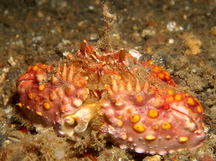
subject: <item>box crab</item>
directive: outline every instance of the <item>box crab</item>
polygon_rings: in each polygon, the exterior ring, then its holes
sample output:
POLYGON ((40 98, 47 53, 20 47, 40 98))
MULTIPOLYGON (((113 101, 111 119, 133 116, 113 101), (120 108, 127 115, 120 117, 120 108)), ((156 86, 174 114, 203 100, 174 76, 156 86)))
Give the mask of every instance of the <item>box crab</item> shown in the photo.
POLYGON ((109 134, 113 139, 123 149, 131 149, 138 153, 163 154, 183 149, 193 149, 200 146, 205 137, 204 128, 204 111, 199 101, 188 93, 180 91, 168 72, 150 62, 138 61, 123 49, 116 51, 99 50, 95 47, 91 46, 85 41, 82 41, 80 50, 73 54, 68 55, 66 59, 49 65, 45 64, 37 64, 28 68, 27 72, 19 77, 17 81, 17 90, 19 95, 18 108, 19 113, 28 120, 31 124, 41 124, 46 127, 52 126, 61 134, 69 136, 73 140, 78 141, 83 133, 90 134, 88 129, 94 128, 98 131, 109 134))

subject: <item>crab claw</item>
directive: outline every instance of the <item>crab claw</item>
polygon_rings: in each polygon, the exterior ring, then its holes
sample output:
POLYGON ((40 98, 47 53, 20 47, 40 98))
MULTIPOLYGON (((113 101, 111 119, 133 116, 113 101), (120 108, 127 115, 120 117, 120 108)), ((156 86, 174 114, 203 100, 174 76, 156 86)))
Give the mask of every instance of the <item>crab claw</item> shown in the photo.
POLYGON ((98 103, 92 103, 94 104, 89 104, 81 106, 79 110, 76 113, 64 115, 62 118, 62 123, 61 127, 63 134, 69 136, 72 140, 77 141, 80 139, 78 135, 81 133, 85 132, 88 127, 89 122, 91 121, 95 113, 95 109, 96 110, 101 106, 98 106, 98 103))

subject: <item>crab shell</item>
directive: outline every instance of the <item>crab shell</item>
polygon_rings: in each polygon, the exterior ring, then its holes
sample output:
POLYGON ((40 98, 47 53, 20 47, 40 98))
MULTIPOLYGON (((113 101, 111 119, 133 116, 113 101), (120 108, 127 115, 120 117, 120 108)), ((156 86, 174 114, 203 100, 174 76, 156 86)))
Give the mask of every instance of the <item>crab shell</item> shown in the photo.
POLYGON ((92 128, 96 124, 100 127, 95 130, 109 134, 118 145, 123 149, 130 149, 140 153, 163 154, 184 149, 193 149, 200 146, 205 137, 203 120, 204 120, 203 110, 202 106, 197 99, 187 93, 180 91, 168 72, 157 66, 153 65, 151 61, 147 62, 139 62, 124 50, 114 51, 100 50, 83 41, 81 44, 81 49, 74 54, 69 55, 66 59, 50 65, 42 64, 37 64, 28 68, 27 72, 19 77, 17 81, 17 91, 19 95, 18 109, 19 113, 33 124, 41 124, 46 127, 52 126, 60 133, 68 136, 77 142, 83 133, 91 135, 88 129, 92 128))

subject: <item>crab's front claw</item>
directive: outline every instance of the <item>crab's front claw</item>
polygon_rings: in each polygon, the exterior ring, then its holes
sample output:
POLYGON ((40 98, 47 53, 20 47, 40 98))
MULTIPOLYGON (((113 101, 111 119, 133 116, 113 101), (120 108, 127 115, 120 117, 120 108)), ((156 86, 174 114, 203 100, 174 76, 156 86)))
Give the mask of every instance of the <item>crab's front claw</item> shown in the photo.
POLYGON ((88 127, 89 122, 91 121, 93 117, 100 107, 97 102, 92 104, 89 104, 81 106, 80 109, 76 112, 72 114, 68 114, 63 116, 62 119, 62 123, 61 128, 63 133, 68 136, 73 140, 75 141, 80 140, 79 134, 85 132, 88 127))

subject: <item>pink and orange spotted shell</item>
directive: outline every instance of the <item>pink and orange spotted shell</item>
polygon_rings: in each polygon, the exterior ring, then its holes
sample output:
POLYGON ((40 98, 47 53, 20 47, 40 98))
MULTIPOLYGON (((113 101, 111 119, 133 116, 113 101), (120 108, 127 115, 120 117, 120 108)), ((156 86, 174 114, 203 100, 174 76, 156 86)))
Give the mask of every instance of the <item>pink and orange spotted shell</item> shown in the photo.
POLYGON ((68 136, 75 141, 79 141, 81 134, 90 135, 89 129, 94 129, 93 125, 97 124, 100 127, 95 129, 100 132, 109 134, 118 145, 123 149, 131 149, 138 153, 163 154, 185 149, 194 149, 200 146, 205 138, 204 127, 204 112, 202 106, 197 99, 185 92, 181 92, 171 78, 170 74, 159 67, 152 64, 152 62, 139 62, 124 50, 114 51, 104 51, 91 46, 84 40, 81 45, 81 49, 74 54, 70 54, 66 59, 49 65, 43 64, 37 64, 28 68, 27 72, 19 77, 17 81, 17 89, 19 96, 18 109, 19 113, 33 124, 41 124, 46 127, 52 126, 60 133, 68 136))

